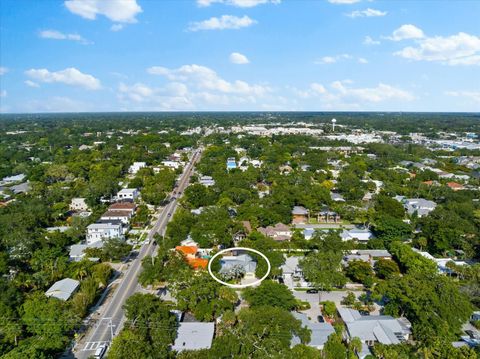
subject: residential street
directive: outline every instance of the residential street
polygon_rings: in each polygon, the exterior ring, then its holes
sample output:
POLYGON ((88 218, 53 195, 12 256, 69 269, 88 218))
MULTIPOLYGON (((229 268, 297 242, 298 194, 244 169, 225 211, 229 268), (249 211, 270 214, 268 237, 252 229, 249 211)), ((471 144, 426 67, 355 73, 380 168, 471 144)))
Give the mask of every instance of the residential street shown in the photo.
MULTIPOLYGON (((148 234, 147 241, 142 245, 136 258, 130 264, 121 282, 110 300, 105 305, 102 316, 94 327, 90 328, 86 335, 87 339, 81 348, 75 348, 73 353, 74 357, 81 359, 87 359, 101 344, 109 344, 113 338, 121 329, 125 320, 122 306, 129 297, 138 290, 138 275, 141 270, 141 263, 143 258, 148 255, 152 255, 156 248, 152 240, 156 233, 163 234, 169 221, 176 209, 179 201, 176 197, 162 209, 155 224, 148 234)), ((183 173, 178 183, 178 187, 175 191, 183 193, 184 189, 188 186, 191 174, 191 170, 200 157, 200 152, 196 151, 190 162, 185 168, 183 173)))

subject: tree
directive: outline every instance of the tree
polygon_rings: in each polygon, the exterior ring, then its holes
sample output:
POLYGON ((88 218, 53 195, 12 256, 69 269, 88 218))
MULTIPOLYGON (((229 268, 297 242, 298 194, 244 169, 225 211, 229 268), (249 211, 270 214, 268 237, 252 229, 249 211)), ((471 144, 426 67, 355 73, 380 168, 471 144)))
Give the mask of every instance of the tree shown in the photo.
POLYGON ((402 204, 398 201, 392 198, 387 195, 382 193, 375 197, 375 201, 374 208, 377 213, 390 216, 399 219, 403 219, 405 216, 405 210, 402 204))
POLYGON ((328 317, 333 318, 336 314, 336 306, 334 302, 330 301, 325 301, 324 303, 323 301, 322 313, 328 317))
POLYGON ((374 273, 370 264, 370 263, 359 260, 354 260, 349 263, 345 271, 347 276, 353 280, 353 281, 362 283, 369 287, 373 284, 374 273))
POLYGON ((322 352, 327 359, 345 359, 347 356, 347 347, 343 344, 341 334, 334 333, 329 336, 327 341, 324 346, 322 352))
POLYGON ((356 301, 356 297, 354 293, 349 291, 346 296, 344 296, 341 302, 341 304, 348 306, 352 306, 355 302, 356 301))
POLYGON ((102 249, 103 254, 104 258, 110 260, 110 261, 115 260, 119 260, 125 257, 129 254, 133 247, 127 243, 123 240, 119 238, 111 238, 106 240, 105 239, 102 249))
POLYGON ((341 266, 342 254, 329 252, 312 252, 304 259, 300 261, 300 266, 303 271, 305 278, 317 288, 323 290, 330 290, 334 287, 341 287, 345 285, 346 279, 341 270, 341 266))
POLYGON ((388 259, 381 258, 375 262, 374 268, 377 276, 382 279, 389 279, 398 275, 399 275, 400 271, 400 270, 396 262, 392 260, 388 259))
POLYGON ((152 355, 152 350, 151 346, 145 339, 141 334, 133 330, 125 329, 121 331, 119 335, 115 337, 108 352, 108 357, 112 359, 137 358, 148 357, 152 355))
POLYGON ((250 307, 255 307, 269 305, 282 308, 288 310, 294 309, 296 305, 296 300, 291 291, 286 286, 271 280, 264 280, 259 286, 254 288, 250 287, 245 289, 243 293, 244 298, 249 303, 250 307))

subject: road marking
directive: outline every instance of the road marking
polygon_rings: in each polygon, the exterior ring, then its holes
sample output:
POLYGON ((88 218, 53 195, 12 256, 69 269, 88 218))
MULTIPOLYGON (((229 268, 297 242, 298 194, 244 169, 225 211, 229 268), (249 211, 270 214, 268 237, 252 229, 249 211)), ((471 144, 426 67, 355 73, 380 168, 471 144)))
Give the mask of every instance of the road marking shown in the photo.
POLYGON ((87 342, 84 347, 81 351, 91 351, 95 350, 102 345, 107 345, 110 343, 107 341, 99 341, 95 342, 87 342))

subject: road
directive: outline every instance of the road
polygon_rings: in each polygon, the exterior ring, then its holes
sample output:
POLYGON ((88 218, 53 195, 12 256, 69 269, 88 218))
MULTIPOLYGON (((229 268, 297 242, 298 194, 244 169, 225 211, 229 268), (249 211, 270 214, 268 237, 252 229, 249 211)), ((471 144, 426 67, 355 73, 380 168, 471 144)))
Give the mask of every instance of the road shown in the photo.
POLYGON ((125 274, 123 279, 110 300, 104 306, 102 318, 96 323, 96 327, 87 332, 87 339, 82 348, 77 348, 74 354, 75 358, 81 359, 85 359, 94 354, 95 350, 101 345, 110 343, 113 337, 120 331, 123 324, 124 318, 123 306, 128 297, 135 293, 138 288, 138 276, 141 270, 141 262, 144 257, 153 254, 156 247, 153 242, 153 238, 156 233, 163 234, 169 221, 172 217, 178 205, 178 199, 188 185, 193 167, 200 157, 201 153, 198 149, 194 153, 190 162, 186 165, 183 173, 178 181, 178 185, 175 190, 174 199, 164 207, 159 215, 157 220, 148 234, 147 239, 140 249, 137 257, 131 262, 130 267, 125 274))

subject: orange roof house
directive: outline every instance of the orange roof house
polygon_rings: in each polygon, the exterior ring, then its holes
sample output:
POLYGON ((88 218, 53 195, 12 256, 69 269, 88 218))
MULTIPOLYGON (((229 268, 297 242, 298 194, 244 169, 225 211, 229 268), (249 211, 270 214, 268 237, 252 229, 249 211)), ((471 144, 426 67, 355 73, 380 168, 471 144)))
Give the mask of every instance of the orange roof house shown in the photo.
POLYGON ((449 182, 448 181, 447 186, 454 191, 463 190, 464 188, 464 186, 458 183, 454 182, 449 182))
POLYGON ((193 269, 197 269, 201 268, 203 269, 207 268, 208 263, 208 259, 200 258, 197 257, 198 248, 195 246, 178 246, 174 248, 179 252, 183 254, 188 263, 193 269))
POLYGON ((194 269, 200 269, 198 268, 206 269, 208 265, 208 259, 200 258, 194 258, 192 259, 188 259, 188 262, 190 266, 194 269))

